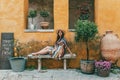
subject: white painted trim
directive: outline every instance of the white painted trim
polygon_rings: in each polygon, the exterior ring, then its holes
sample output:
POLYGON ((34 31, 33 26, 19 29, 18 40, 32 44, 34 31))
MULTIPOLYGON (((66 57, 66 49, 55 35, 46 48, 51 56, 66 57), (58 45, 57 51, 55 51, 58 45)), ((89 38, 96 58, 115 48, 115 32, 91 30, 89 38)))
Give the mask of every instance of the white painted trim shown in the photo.
POLYGON ((75 29, 69 29, 70 32, 75 32, 75 29))
POLYGON ((35 32, 54 32, 54 29, 35 29, 33 30, 27 29, 23 31, 26 32, 30 32, 28 33, 35 32))

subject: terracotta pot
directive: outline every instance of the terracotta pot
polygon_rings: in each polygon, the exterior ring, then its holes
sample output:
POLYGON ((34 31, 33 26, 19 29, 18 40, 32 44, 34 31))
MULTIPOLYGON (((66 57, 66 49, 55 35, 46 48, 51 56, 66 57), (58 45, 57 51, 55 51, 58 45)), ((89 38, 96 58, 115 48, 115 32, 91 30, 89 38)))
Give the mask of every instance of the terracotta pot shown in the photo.
POLYGON ((115 63, 120 56, 120 41, 117 35, 112 33, 114 32, 112 31, 106 31, 106 35, 105 33, 101 40, 101 51, 102 57, 109 61, 113 63, 115 63))
POLYGON ((40 22, 40 27, 41 25, 42 29, 48 29, 49 25, 49 22, 40 22))

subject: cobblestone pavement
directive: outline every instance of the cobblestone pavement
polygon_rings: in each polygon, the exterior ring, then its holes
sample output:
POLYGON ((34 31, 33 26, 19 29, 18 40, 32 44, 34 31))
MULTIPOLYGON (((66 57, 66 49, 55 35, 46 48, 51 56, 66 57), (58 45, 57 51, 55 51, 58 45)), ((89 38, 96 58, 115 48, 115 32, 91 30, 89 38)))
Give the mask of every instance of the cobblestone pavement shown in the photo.
POLYGON ((59 69, 49 69, 47 70, 46 70, 39 72, 36 70, 31 70, 33 71, 26 70, 22 72, 14 72, 11 70, 0 70, 0 80, 120 80, 120 74, 116 74, 110 73, 110 76, 108 77, 100 77, 95 74, 91 74, 87 75, 89 74, 84 74, 74 69, 65 70, 59 69))

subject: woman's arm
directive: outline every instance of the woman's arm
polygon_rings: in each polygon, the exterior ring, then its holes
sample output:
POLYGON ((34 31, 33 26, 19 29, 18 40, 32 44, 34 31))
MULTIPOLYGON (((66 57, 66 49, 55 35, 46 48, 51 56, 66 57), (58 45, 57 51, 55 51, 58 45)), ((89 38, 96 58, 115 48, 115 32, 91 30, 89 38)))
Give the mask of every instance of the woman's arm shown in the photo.
POLYGON ((66 47, 70 54, 72 55, 72 53, 69 47, 66 45, 66 47))
POLYGON ((67 42, 65 38, 63 38, 62 42, 64 43, 65 47, 72 56, 72 51, 70 49, 67 44, 67 42))

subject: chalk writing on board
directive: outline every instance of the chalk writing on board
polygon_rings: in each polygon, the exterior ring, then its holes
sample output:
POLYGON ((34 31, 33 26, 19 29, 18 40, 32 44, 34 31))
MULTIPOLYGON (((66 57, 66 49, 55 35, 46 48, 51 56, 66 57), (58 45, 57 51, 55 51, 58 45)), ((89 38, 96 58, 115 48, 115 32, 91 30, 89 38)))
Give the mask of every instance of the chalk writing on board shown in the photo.
POLYGON ((7 57, 8 57, 12 56, 13 52, 13 46, 14 48, 13 44, 14 46, 14 33, 2 33, 1 36, 1 55, 6 58, 7 57))
POLYGON ((13 45, 12 44, 13 40, 2 40, 2 55, 11 55, 12 51, 13 50, 11 50, 13 45))

